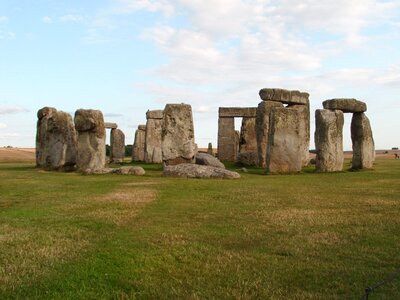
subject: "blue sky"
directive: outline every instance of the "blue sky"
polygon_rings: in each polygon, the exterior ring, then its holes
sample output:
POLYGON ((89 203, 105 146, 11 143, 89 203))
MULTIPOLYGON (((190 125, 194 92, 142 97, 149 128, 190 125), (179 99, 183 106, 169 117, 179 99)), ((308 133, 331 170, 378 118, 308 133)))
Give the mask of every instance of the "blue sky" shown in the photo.
MULTIPOLYGON (((107 121, 116 122, 126 135, 126 143, 132 143, 136 125, 145 123, 145 112, 149 109, 162 109, 166 103, 187 103, 193 106, 196 142, 203 148, 211 141, 216 147, 217 133, 217 112, 219 106, 256 106, 260 102, 258 91, 265 87, 277 87, 310 92, 312 127, 314 132, 314 112, 325 99, 346 97, 359 99, 367 103, 377 149, 400 147, 400 2, 396 0, 339 0, 335 1, 321 0, 246 0, 69 0, 0 0, 0 146, 34 147, 36 130, 36 111, 44 106, 52 106, 72 114, 79 108, 101 109, 107 121)), ((344 144, 346 149, 351 149, 349 114, 346 118, 344 144)))

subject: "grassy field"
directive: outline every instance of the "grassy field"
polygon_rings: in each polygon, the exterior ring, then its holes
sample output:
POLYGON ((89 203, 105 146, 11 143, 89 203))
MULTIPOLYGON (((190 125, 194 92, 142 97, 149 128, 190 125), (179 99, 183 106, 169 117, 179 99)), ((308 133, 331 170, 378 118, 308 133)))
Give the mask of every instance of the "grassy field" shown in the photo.
MULTIPOLYGON (((145 165, 146 176, 138 177, 111 175, 85 176, 72 173, 47 172, 36 170, 32 164, 0 163, 0 299, 358 299, 362 296, 364 288, 378 282, 400 268, 400 160, 378 160, 374 171, 315 174, 312 169, 305 169, 301 175, 265 176, 260 169, 251 169, 238 180, 197 180, 162 178, 159 165, 145 165)), ((374 291, 369 299, 400 299, 400 278, 374 291)))

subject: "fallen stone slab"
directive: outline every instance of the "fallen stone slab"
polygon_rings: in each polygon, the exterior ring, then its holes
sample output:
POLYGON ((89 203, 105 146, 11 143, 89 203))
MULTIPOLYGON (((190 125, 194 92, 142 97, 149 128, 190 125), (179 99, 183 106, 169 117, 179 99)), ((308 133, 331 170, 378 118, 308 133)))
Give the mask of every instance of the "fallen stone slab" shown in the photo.
POLYGON ((198 152, 200 153, 196 153, 195 158, 195 163, 199 165, 213 166, 214 167, 225 169, 225 167, 223 163, 217 158, 212 155, 206 153, 202 153, 198 152))
POLYGON ((141 176, 145 175, 145 170, 141 167, 123 167, 119 168, 105 168, 93 170, 94 169, 87 169, 80 172, 84 175, 96 175, 109 174, 128 175, 132 175, 141 176))
POLYGON ((335 99, 325 100, 323 103, 323 108, 325 109, 336 110, 340 110, 345 113, 361 113, 367 111, 367 108, 366 103, 363 102, 355 99, 349 98, 339 98, 335 99))
POLYGON ((194 164, 185 163, 185 164, 174 165, 170 166, 165 166, 163 171, 164 176, 176 177, 193 178, 216 178, 233 179, 237 179, 241 176, 236 172, 234 172, 220 168, 210 166, 206 166, 194 164))
POLYGON ((284 89, 276 88, 264 88, 259 91, 259 95, 262 100, 267 101, 275 101, 280 102, 286 104, 297 104, 308 105, 309 103, 309 94, 304 92, 301 92, 297 90, 292 90, 294 91, 284 89))

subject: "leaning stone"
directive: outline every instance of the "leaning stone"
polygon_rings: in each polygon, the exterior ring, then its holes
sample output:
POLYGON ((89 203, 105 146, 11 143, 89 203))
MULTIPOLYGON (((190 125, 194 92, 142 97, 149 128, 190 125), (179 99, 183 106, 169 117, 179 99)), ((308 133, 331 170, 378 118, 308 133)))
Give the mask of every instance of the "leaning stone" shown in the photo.
POLYGON ((297 110, 284 108, 279 108, 277 107, 272 109, 268 142, 266 163, 267 173, 292 173, 301 172, 303 155, 301 153, 302 149, 301 146, 302 142, 301 137, 299 134, 300 121, 301 115, 297 110))
POLYGON ((375 159, 375 149, 373 136, 369 120, 364 113, 354 113, 352 118, 351 127, 351 136, 353 148, 352 169, 369 169, 373 167, 373 163, 375 159))
POLYGON ((271 112, 274 107, 282 107, 283 109, 283 104, 279 102, 269 101, 263 101, 258 104, 256 119, 256 130, 257 150, 258 156, 257 161, 257 165, 264 168, 266 167, 266 156, 267 150, 268 138, 270 123, 270 116, 271 112))
POLYGON ((163 162, 167 165, 174 165, 182 163, 194 163, 195 148, 194 133, 192 110, 191 106, 186 104, 166 104, 164 111, 164 116, 162 122, 162 156, 163 162))
POLYGON ((205 166, 201 165, 184 163, 185 164, 180 164, 172 166, 164 166, 164 176, 178 177, 193 178, 218 178, 233 179, 237 179, 241 176, 236 172, 234 172, 220 168, 209 166, 205 166))
POLYGON ((214 167, 225 169, 225 167, 223 163, 218 159, 212 155, 206 153, 202 153, 198 152, 195 156, 195 163, 199 165, 213 166, 214 167))
POLYGON ((124 167, 113 169, 112 173, 122 175, 132 175, 141 176, 145 175, 145 170, 141 167, 135 166, 137 167, 124 167))
POLYGON ((323 109, 318 109, 315 113, 316 129, 315 134, 316 156, 316 170, 319 172, 329 172, 342 171, 344 158, 343 151, 343 130, 344 118, 342 110, 334 110, 334 111, 323 109))
POLYGON ((124 159, 125 155, 125 136, 123 132, 119 129, 112 129, 111 132, 111 142, 110 161, 113 163, 122 163, 124 159))
POLYGON ((80 109, 75 112, 75 127, 78 133, 77 162, 77 166, 78 170, 83 171, 88 169, 94 171, 105 169, 106 160, 105 149, 105 140, 106 134, 104 124, 104 120, 102 112, 98 110, 90 110, 80 109))
POLYGON ((37 167, 47 170, 54 170, 71 171, 75 170, 77 146, 77 138, 75 128, 71 116, 67 113, 55 109, 50 107, 44 107, 38 111, 38 116, 36 142, 36 163, 37 167))
POLYGON ((323 108, 325 109, 336 110, 340 110, 345 113, 361 113, 367 111, 367 108, 366 103, 353 99, 341 98, 343 99, 333 99, 327 100, 323 102, 323 108))

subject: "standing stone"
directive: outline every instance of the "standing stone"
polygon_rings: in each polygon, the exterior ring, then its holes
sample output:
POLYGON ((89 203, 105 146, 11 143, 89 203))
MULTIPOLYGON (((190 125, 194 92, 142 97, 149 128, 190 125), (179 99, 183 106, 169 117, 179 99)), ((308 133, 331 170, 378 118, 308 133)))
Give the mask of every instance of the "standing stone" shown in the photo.
POLYGON ((162 152, 163 160, 166 165, 176 165, 182 163, 194 163, 195 147, 193 122, 191 106, 186 104, 166 104, 164 111, 164 116, 162 122, 162 152))
POLYGON ((235 126, 233 117, 225 118, 220 117, 218 121, 218 157, 220 161, 228 161, 232 162, 235 161, 237 152, 236 147, 236 143, 235 126))
POLYGON ((268 141, 266 163, 267 169, 267 173, 289 173, 300 172, 302 167, 302 162, 303 156, 300 154, 302 149, 301 147, 302 141, 299 132, 300 123, 299 121, 300 115, 297 110, 284 108, 274 107, 270 117, 270 127, 268 141))
POLYGON ((214 155, 213 150, 212 143, 208 143, 208 147, 207 152, 208 154, 213 156, 214 155))
POLYGON ((134 143, 132 149, 132 161, 137 162, 144 162, 145 154, 145 143, 146 125, 139 125, 138 128, 135 133, 135 138, 134 143))
POLYGON ((364 113, 354 113, 352 118, 351 125, 351 134, 353 151, 352 166, 353 169, 368 169, 373 167, 373 163, 375 159, 375 149, 373 137, 371 128, 369 120, 364 113))
POLYGON ((144 157, 146 163, 161 163, 162 161, 161 139, 162 129, 163 110, 155 110, 149 111, 146 114, 147 121, 146 125, 145 144, 145 159, 144 157))
POLYGON ((343 168, 343 162, 344 158, 343 151, 343 134, 342 136, 344 120, 343 112, 339 110, 334 110, 334 111, 323 109, 318 109, 315 114, 316 126, 315 136, 316 156, 316 170, 319 172, 328 172, 341 171, 343 168))
POLYGON ((255 121, 256 123, 256 118, 250 118, 244 117, 242 120, 242 124, 240 133, 239 146, 239 153, 237 159, 238 163, 249 166, 253 166, 257 165, 257 160, 258 156, 257 151, 256 126, 255 121))
POLYGON ((268 101, 262 101, 258 106, 256 116, 256 131, 257 149, 258 161, 257 165, 260 167, 266 168, 266 159, 268 139, 269 133, 270 119, 270 115, 274 107, 282 107, 283 109, 283 104, 278 102, 268 101))
POLYGON ((236 130, 235 131, 235 141, 234 156, 234 160, 232 161, 236 161, 237 159, 238 153, 239 155, 240 143, 240 131, 236 130))
POLYGON ((104 124, 104 120, 102 112, 98 110, 90 110, 80 109, 75 112, 75 116, 74 120, 76 129, 78 133, 77 167, 80 171, 87 172, 93 172, 100 171, 105 168, 106 161, 105 142, 106 134, 104 124))
POLYGON ((125 136, 123 132, 119 129, 112 129, 111 132, 111 141, 110 162, 115 163, 122 163, 124 159, 125 155, 125 136))
POLYGON ((309 105, 291 105, 286 109, 295 109, 298 113, 298 118, 299 126, 298 128, 299 132, 298 132, 300 143, 300 153, 302 156, 302 166, 308 166, 310 159, 309 160, 310 137, 310 116, 309 105))
POLYGON ((55 170, 72 171, 76 163, 77 139, 76 133, 72 118, 69 114, 50 107, 44 107, 38 111, 37 117, 38 115, 36 142, 36 163, 37 167, 49 170, 55 170))

